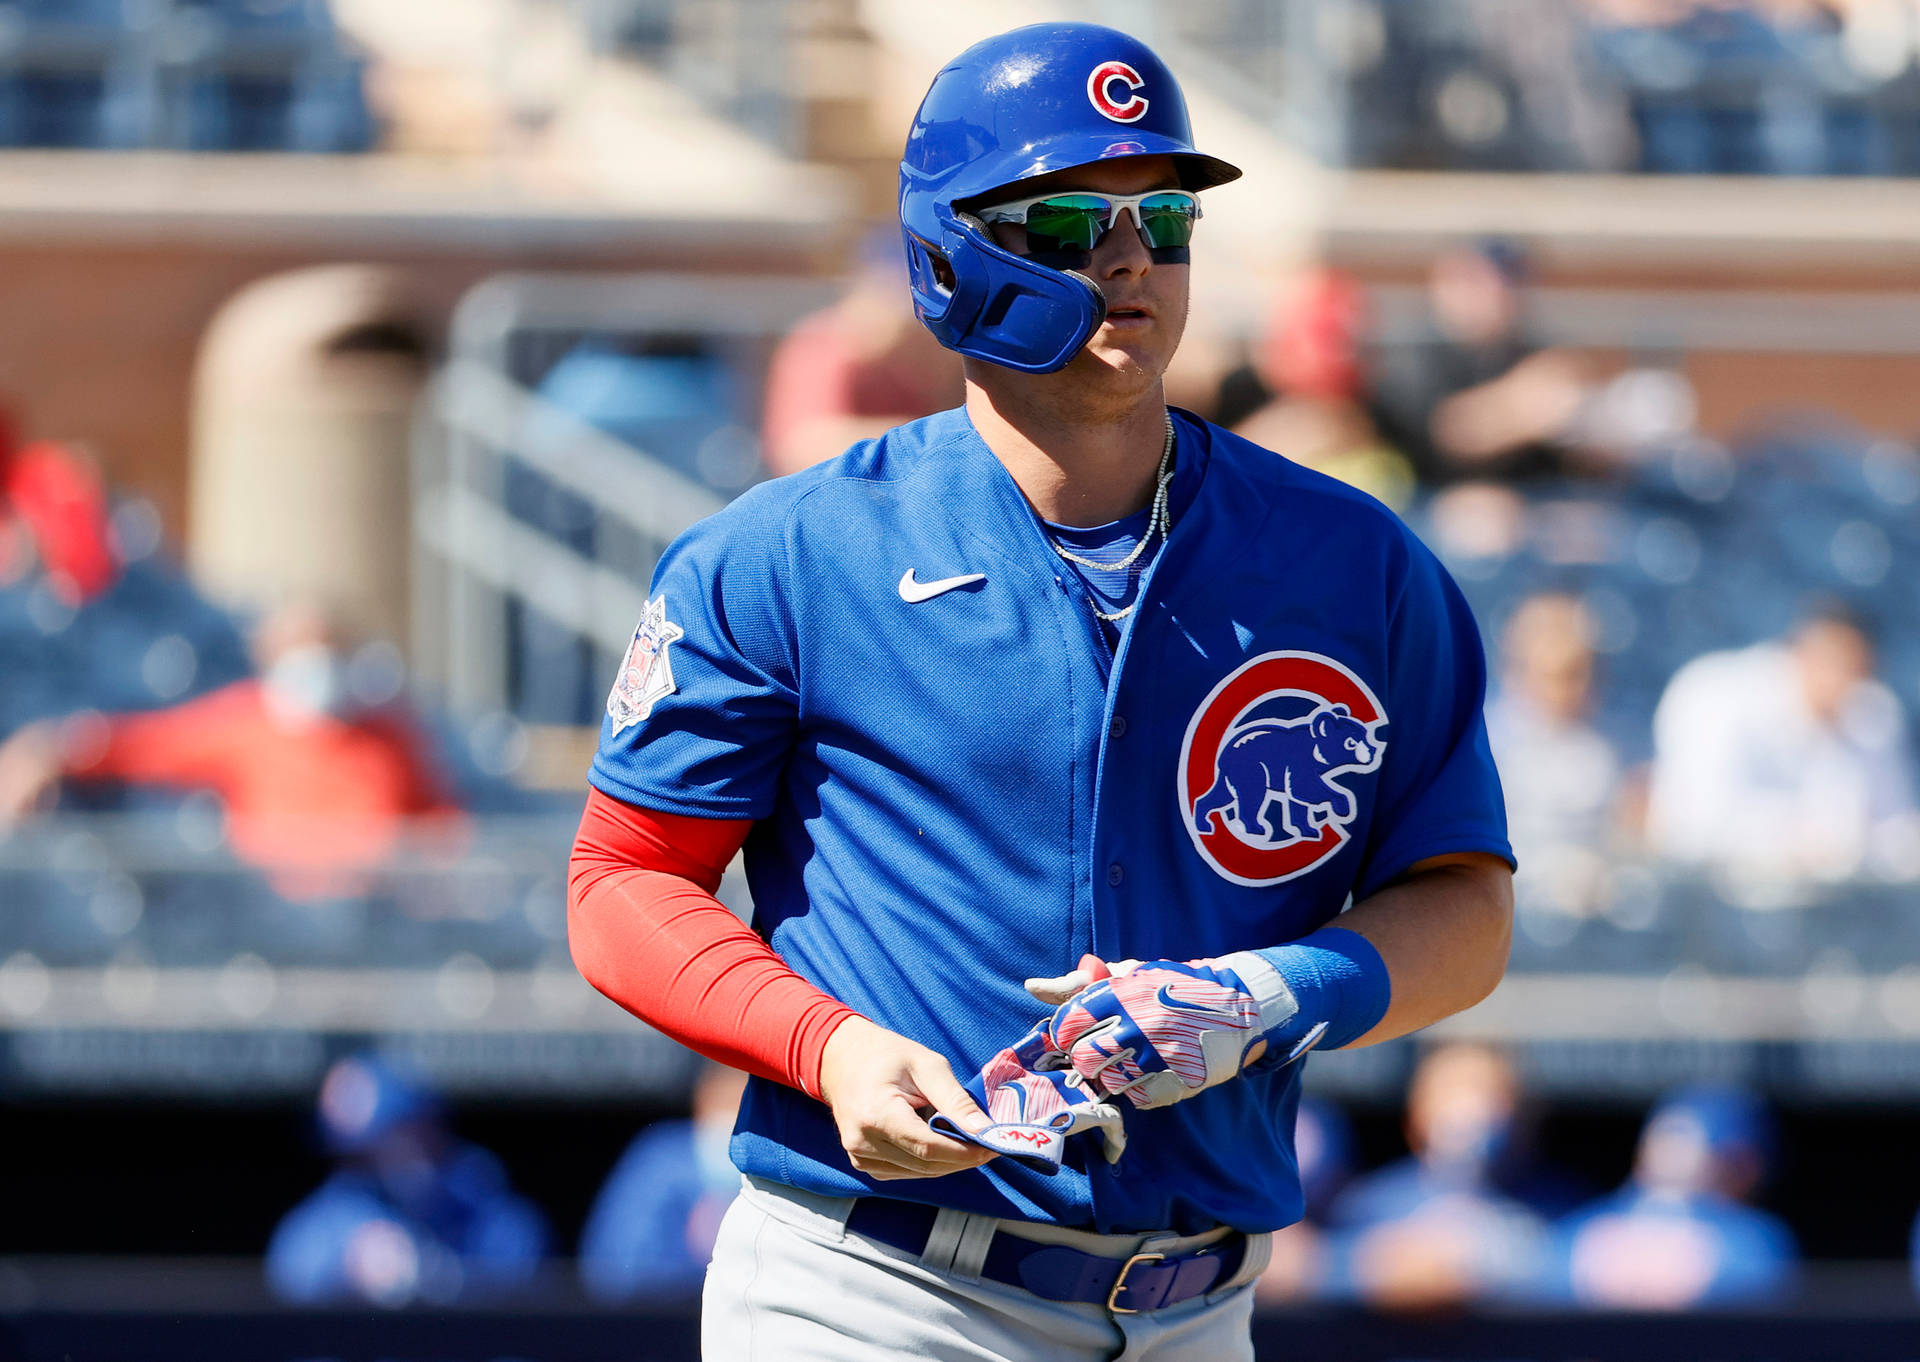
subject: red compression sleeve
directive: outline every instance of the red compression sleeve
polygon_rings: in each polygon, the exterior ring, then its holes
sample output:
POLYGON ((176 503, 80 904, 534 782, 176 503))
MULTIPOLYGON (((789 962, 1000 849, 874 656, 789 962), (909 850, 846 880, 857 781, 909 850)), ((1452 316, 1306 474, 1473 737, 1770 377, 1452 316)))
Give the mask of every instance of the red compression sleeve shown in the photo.
POLYGON ((820 990, 793 971, 762 938, 713 897, 726 867, 745 840, 751 821, 691 818, 637 808, 592 789, 570 861, 568 942, 580 973, 598 990, 664 1034, 711 1059, 818 1095, 820 1062, 827 1038, 853 1010, 820 990))

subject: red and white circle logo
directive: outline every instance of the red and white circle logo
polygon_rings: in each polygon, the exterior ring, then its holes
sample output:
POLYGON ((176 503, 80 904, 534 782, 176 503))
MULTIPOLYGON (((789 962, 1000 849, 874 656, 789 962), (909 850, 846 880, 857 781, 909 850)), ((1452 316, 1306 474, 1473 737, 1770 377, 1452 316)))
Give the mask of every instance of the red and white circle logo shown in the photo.
POLYGON ((1145 83, 1135 68, 1124 62, 1114 60, 1100 63, 1090 74, 1087 84, 1088 96, 1095 109, 1112 121, 1130 123, 1138 120, 1146 113, 1150 101, 1136 93, 1145 83), (1113 87, 1117 84, 1123 87, 1125 99, 1115 99, 1113 87))
POLYGON ((1378 769, 1385 746, 1386 713, 1368 686, 1346 666, 1318 653, 1280 650, 1250 659, 1217 684, 1192 716, 1182 747, 1178 777, 1181 815, 1197 852, 1226 880, 1252 887, 1273 885, 1306 874, 1338 852, 1347 843, 1360 804, 1346 780, 1378 769))

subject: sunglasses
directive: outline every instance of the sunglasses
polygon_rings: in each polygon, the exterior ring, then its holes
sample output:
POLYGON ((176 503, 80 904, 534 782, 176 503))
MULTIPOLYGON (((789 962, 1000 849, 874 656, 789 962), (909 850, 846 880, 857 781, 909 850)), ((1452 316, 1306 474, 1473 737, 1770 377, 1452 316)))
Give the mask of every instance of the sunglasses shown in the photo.
POLYGON ((1159 190, 1137 195, 1125 196, 1088 192, 1064 192, 984 207, 976 212, 981 221, 1014 223, 1025 226, 1028 248, 1035 252, 1092 250, 1124 210, 1131 209, 1142 236, 1150 249, 1186 248, 1190 243, 1194 224, 1202 214, 1197 196, 1185 190, 1159 190))

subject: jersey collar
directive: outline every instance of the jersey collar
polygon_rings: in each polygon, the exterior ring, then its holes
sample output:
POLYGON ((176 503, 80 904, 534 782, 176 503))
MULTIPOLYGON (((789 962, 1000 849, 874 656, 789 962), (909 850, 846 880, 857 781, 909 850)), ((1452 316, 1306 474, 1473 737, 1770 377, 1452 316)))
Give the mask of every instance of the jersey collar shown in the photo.
MULTIPOLYGON (((1061 567, 1047 537, 1044 523, 1025 498, 1009 471, 980 436, 963 406, 930 418, 925 461, 919 473, 930 479, 939 505, 971 539, 1020 571, 1053 579, 1061 567)), ((1184 409, 1169 407, 1175 425, 1176 466, 1169 492, 1169 511, 1174 527, 1169 546, 1180 543, 1180 522, 1199 496, 1211 457, 1211 432, 1204 421, 1184 409)))

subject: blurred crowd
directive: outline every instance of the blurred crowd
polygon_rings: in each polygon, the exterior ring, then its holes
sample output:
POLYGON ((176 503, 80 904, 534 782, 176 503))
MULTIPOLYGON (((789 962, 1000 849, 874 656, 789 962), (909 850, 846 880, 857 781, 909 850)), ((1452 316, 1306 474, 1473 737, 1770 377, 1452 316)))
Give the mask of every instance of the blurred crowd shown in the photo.
POLYGON ((1295 100, 1299 134, 1328 157, 1348 164, 1396 168, 1735 174, 1915 174, 1920 169, 1920 10, 1909 0, 1351 0, 1329 7, 1258 5, 1242 1, 1182 21, 1221 58, 1258 79, 1278 57, 1308 47, 1325 84, 1295 100))
MULTIPOLYGON (((1270 0, 1216 0, 1165 20, 1181 36, 1249 76, 1249 91, 1285 90, 1294 134, 1341 163, 1383 167, 1740 174, 1920 174, 1920 9, 1910 0, 1270 0)), ((420 8, 345 0, 5 0, 0 3, 0 146, 360 153, 376 147, 474 151, 563 120, 569 102, 585 99, 590 54, 603 53, 671 68, 741 59, 697 46, 712 31, 765 20, 671 0, 575 0, 554 4, 487 3, 456 23, 420 8), (481 59, 502 89, 489 89, 443 49, 493 44, 481 59)), ((778 75, 748 66, 678 74, 695 92, 774 95, 778 75)), ((735 99, 734 115, 752 119, 752 101, 735 99)))
POLYGON ((1306 1219, 1277 1236, 1273 1263, 1257 1288, 1264 1301, 1355 1300, 1390 1309, 1430 1310, 1473 1302, 1546 1303, 1601 1309, 1656 1310, 1779 1303, 1793 1296, 1799 1257, 1792 1229, 1757 1203, 1777 1165, 1775 1126, 1766 1105, 1744 1088, 1716 1086, 1678 1088, 1661 1099, 1644 1120, 1630 1174, 1618 1188, 1599 1194, 1541 1157, 1521 1078, 1506 1055, 1483 1046, 1451 1044, 1427 1051, 1410 1084, 1405 1112, 1406 1158, 1367 1172, 1357 1168, 1351 1129, 1339 1108, 1311 1097, 1303 1104, 1296 1146, 1308 1199, 1306 1219))
MULTIPOLYGON (((1324 1097, 1302 1100, 1295 1145, 1305 1198, 1305 1219, 1275 1235, 1272 1258, 1255 1291, 1268 1308, 1318 1300, 1423 1312, 1485 1302, 1632 1311, 1783 1305, 1798 1291, 1802 1260, 1793 1228, 1765 1206, 1784 1157, 1773 1112, 1754 1092, 1733 1085, 1695 1085, 1671 1090, 1647 1112, 1626 1177, 1610 1190, 1556 1167, 1540 1150, 1538 1114, 1510 1057, 1484 1045, 1453 1042, 1426 1049, 1407 1088, 1403 1156, 1367 1168, 1349 1115, 1324 1097)), ((647 1125, 620 1155, 595 1196, 576 1245, 558 1242, 548 1215, 518 1191, 498 1158, 456 1135, 446 1107, 416 1071, 370 1051, 339 1060, 326 1074, 316 1106, 316 1139, 335 1166, 325 1182, 283 1216, 266 1251, 271 1287, 287 1302, 401 1304, 486 1299, 554 1286, 555 1260, 571 1256, 579 1287, 595 1301, 688 1304, 697 1299, 720 1219, 740 1185, 726 1150, 745 1079, 711 1064, 697 1078, 688 1116, 647 1125)))
MULTIPOLYGON (((514 1189, 499 1158, 455 1135, 443 1103, 427 1082, 405 1065, 369 1051, 336 1062, 322 1081, 316 1108, 315 1138, 336 1167, 323 1184, 284 1215, 266 1248, 266 1273, 276 1296, 297 1304, 363 1302, 385 1306, 495 1298, 535 1285, 547 1260, 559 1252, 547 1214, 514 1189)), ((688 1118, 651 1123, 628 1146, 596 1195, 576 1249, 580 1285, 595 1299, 609 1303, 636 1300, 687 1302, 696 1299, 723 1214, 740 1186, 727 1150, 746 1077, 734 1070, 708 1064, 695 1082, 688 1118)))
MULTIPOLYGON (((1603 360, 1536 338, 1528 258, 1515 244, 1490 239, 1449 248, 1432 259, 1421 315, 1382 326, 1366 287, 1331 267, 1305 270, 1274 298, 1264 330, 1243 344, 1197 344, 1197 361, 1168 379, 1174 399, 1278 452, 1373 493, 1405 515, 1454 572, 1478 613, 1490 653, 1489 729, 1509 795, 1523 923, 1544 915, 1645 924, 1649 877, 1697 881, 1740 908, 1799 907, 1920 877, 1920 828, 1910 716, 1920 699, 1920 605, 1907 585, 1920 543, 1920 457, 1893 432, 1867 433, 1820 415, 1772 414, 1723 443, 1699 431, 1686 373, 1669 359, 1603 360)), ((151 506, 112 492, 83 448, 0 432, 0 827, 49 809, 137 809, 211 799, 230 849, 292 900, 354 898, 400 843, 458 853, 462 809, 529 808, 468 732, 413 709, 397 639, 358 636, 318 600, 291 597, 239 614, 212 603, 169 561, 151 506)), ((514 439, 531 457, 502 465, 501 511, 586 562, 643 579, 648 550, 626 551, 577 475, 555 476, 582 448, 574 432, 593 428, 617 441, 616 455, 726 499, 760 478, 797 470, 900 422, 959 401, 959 367, 910 317, 888 233, 869 241, 839 298, 792 329, 765 357, 765 375, 688 335, 586 335, 564 339, 523 376, 537 397, 514 439)), ((608 665, 604 647, 520 598, 505 601, 507 724, 594 726, 608 665)))
POLYGON ((406 820, 439 820, 453 836, 458 807, 451 782, 402 698, 405 671, 393 641, 353 639, 319 604, 292 599, 249 619, 210 603, 161 553, 153 509, 141 500, 113 498, 85 450, 51 441, 17 445, 0 429, 0 653, 0 830, 58 806, 76 809, 139 808, 199 791, 214 800, 234 855, 269 873, 280 892, 301 900, 347 896, 392 851, 406 820))

